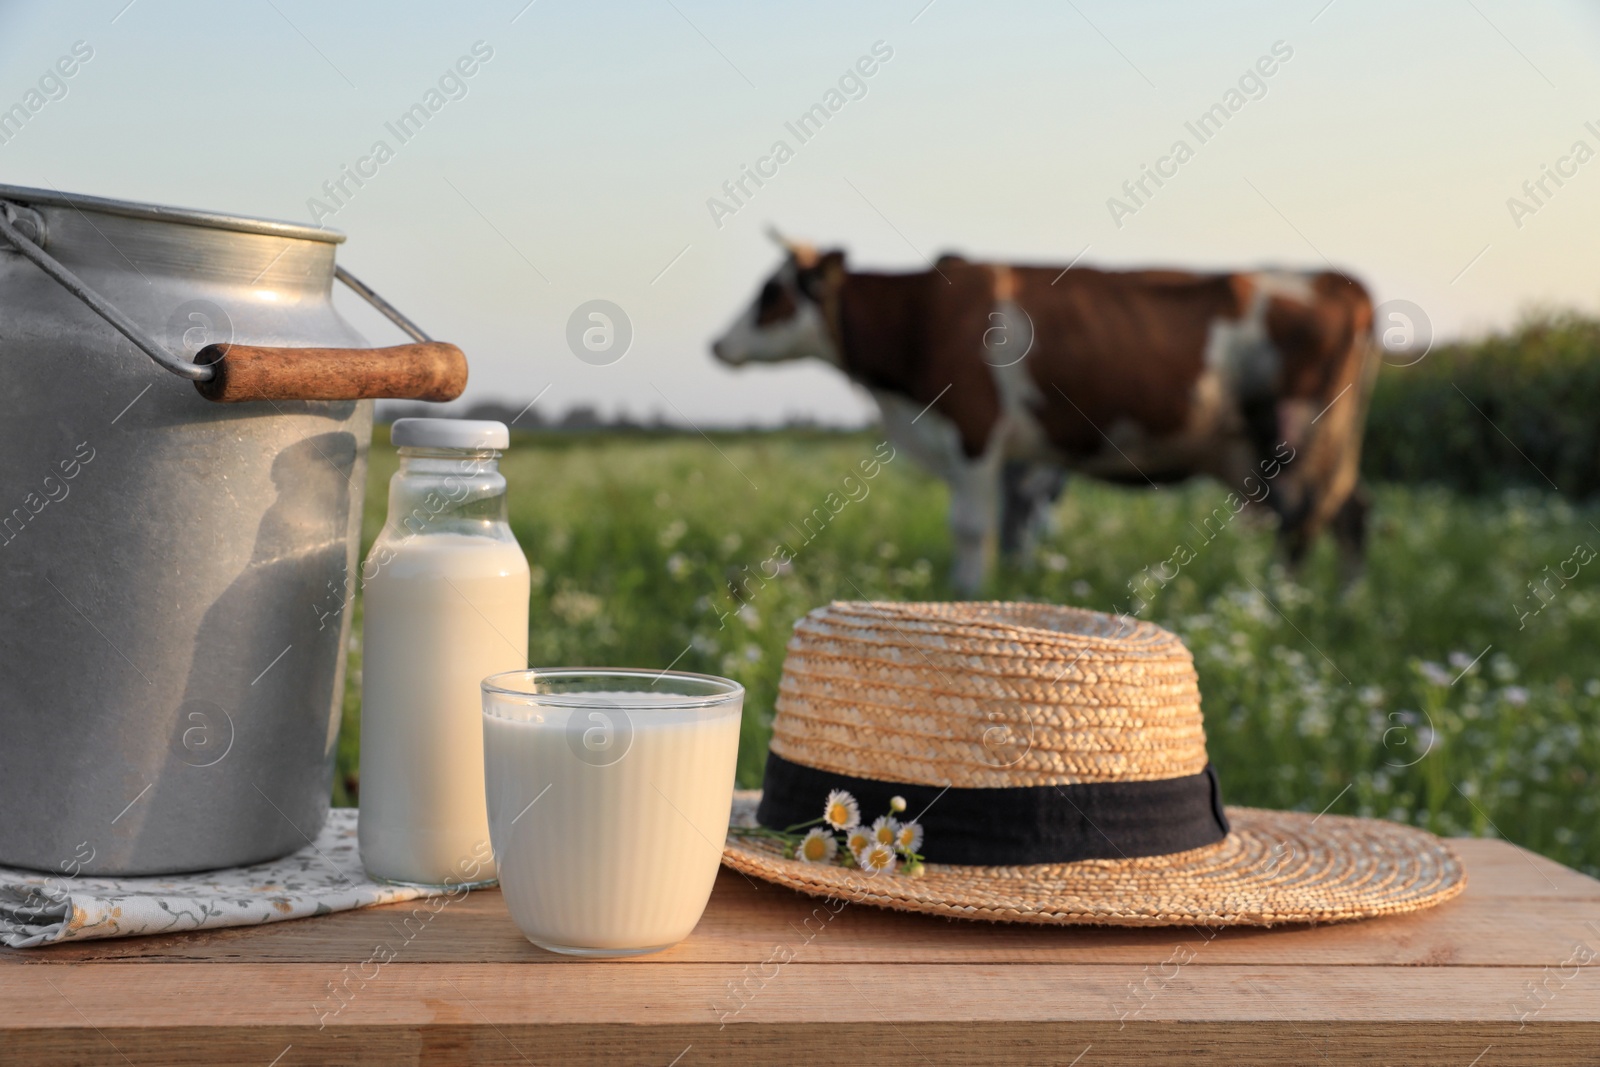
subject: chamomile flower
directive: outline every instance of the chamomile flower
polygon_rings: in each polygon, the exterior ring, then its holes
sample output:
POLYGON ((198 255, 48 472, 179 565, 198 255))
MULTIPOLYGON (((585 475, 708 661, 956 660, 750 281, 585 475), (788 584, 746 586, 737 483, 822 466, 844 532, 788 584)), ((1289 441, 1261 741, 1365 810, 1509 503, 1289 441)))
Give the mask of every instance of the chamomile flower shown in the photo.
POLYGON ((858 855, 857 860, 861 869, 872 875, 884 872, 893 872, 898 861, 898 856, 892 846, 880 843, 875 843, 858 855))
POLYGON ((1441 687, 1449 687, 1453 682, 1451 674, 1443 666, 1431 661, 1422 661, 1417 668, 1418 672, 1430 684, 1441 687))
POLYGON ((862 852, 873 844, 872 833, 866 828, 858 825, 848 833, 846 840, 846 845, 852 856, 859 857, 862 852))
POLYGON ((826 799, 823 820, 835 830, 851 830, 860 824, 860 814, 858 802, 847 790, 833 790, 826 799))
POLYGON ((924 833, 923 828, 919 822, 911 821, 900 824, 897 831, 895 845, 902 853, 909 854, 919 851, 923 841, 924 833))
POLYGON ((890 815, 878 817, 873 823, 871 829, 872 836, 875 842, 893 847, 896 843, 900 827, 900 823, 890 815))
POLYGON ((833 834, 819 827, 813 827, 796 847, 796 858, 807 863, 825 864, 831 862, 837 853, 838 846, 837 841, 833 834))

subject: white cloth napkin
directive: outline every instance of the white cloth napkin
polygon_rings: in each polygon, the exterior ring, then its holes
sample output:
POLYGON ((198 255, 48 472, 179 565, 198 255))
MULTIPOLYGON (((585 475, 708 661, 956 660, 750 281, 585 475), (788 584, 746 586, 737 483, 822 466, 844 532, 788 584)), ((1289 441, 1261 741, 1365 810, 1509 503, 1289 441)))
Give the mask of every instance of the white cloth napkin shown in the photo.
POLYGON ((165 933, 267 923, 446 894, 446 890, 382 884, 366 878, 358 854, 356 809, 332 809, 315 842, 281 859, 256 865, 173 876, 141 877, 69 876, 0 867, 0 943, 15 949, 68 941, 165 933))

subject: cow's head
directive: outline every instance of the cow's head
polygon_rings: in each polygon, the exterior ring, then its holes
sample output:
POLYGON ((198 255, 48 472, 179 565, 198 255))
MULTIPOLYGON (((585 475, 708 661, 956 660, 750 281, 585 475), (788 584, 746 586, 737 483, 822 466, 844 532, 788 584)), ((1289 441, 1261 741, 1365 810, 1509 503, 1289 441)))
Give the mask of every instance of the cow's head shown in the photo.
POLYGON ((711 344, 712 353, 722 362, 736 366, 751 362, 775 362, 814 357, 839 365, 841 360, 829 328, 827 308, 835 298, 845 273, 845 254, 839 250, 820 253, 811 246, 784 239, 773 230, 768 233, 784 247, 788 258, 762 287, 754 303, 736 318, 723 335, 711 344))

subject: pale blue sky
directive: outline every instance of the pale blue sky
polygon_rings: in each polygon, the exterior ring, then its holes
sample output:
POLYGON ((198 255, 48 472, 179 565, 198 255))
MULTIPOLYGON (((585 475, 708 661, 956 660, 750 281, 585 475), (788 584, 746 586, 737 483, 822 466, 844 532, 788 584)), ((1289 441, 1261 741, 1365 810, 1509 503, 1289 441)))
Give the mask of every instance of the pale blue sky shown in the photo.
MULTIPOLYGON (((1394 4, 1368 0, 1212 4, 934 0, 773 5, 670 0, 588 6, 565 0, 338 5, 308 0, 97 0, 69 5, 9 0, 0 7, 0 109, 19 101, 79 39, 95 54, 0 152, 0 181, 311 222, 308 200, 384 138, 396 153, 328 222, 351 235, 340 259, 436 335, 462 344, 473 364, 469 398, 530 398, 549 385, 540 409, 554 414, 579 401, 677 416, 717 425, 803 414, 856 422, 867 408, 837 373, 817 365, 727 371, 705 349, 777 260, 764 225, 846 248, 859 266, 911 268, 944 249, 1001 258, 1097 265, 1320 266, 1324 258, 1364 278, 1379 299, 1408 298, 1425 308, 1442 336, 1484 332, 1537 305, 1600 308, 1600 160, 1589 161, 1518 228, 1505 202, 1582 139, 1600 151, 1600 76, 1594 61, 1600 26, 1592 5, 1475 0, 1394 4), (569 353, 563 336, 571 310, 596 297, 617 302, 633 319, 634 346, 619 364, 592 367, 569 353), (785 128, 879 40, 894 53, 816 137, 802 146, 785 128), (406 145, 384 130, 479 40, 494 54, 406 145), (1294 53, 1204 146, 1184 129, 1279 40, 1294 53), (1138 212, 1115 225, 1105 202, 1182 136, 1198 151, 1138 212), (719 229, 705 202, 783 137, 796 155, 719 229)), ((374 343, 397 339, 391 328, 341 294, 340 303, 374 343)))

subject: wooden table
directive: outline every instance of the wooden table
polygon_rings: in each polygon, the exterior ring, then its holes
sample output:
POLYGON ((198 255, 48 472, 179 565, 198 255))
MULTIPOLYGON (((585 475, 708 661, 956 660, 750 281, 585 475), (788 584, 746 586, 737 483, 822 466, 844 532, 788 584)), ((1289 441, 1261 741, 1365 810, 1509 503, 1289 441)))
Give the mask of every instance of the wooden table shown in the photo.
POLYGON ((1458 900, 1418 915, 1317 928, 1258 930, 1039 928, 950 921, 819 901, 724 870, 702 924, 688 941, 664 954, 624 961, 582 962, 543 953, 520 937, 495 890, 453 901, 391 906, 245 929, 0 952, 0 1064, 26 1064, 480 1064, 922 1064, 1290 1063, 1394 1063, 1486 1067, 1515 1063, 1600 1062, 1600 883, 1501 841, 1456 841, 1470 874, 1470 886, 1458 900))

